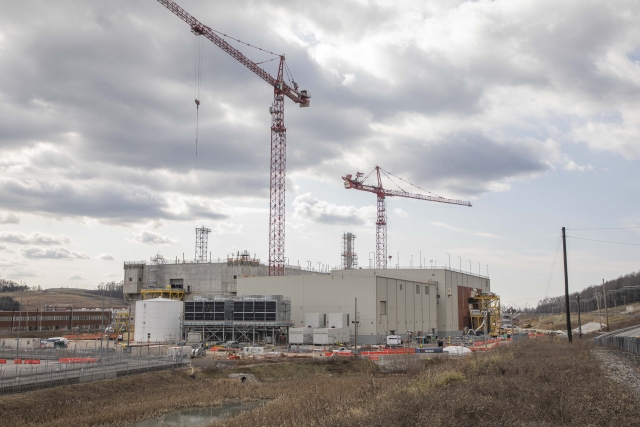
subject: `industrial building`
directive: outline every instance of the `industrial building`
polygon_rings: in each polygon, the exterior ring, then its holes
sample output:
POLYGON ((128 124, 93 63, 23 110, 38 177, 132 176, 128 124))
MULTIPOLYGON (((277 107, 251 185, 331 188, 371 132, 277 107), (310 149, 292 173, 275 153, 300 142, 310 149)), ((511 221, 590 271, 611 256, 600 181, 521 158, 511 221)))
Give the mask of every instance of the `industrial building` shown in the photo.
POLYGON ((71 307, 67 309, 45 310, 0 311, 0 331, 5 332, 30 331, 59 330, 70 330, 77 329, 98 330, 111 324, 112 316, 112 311, 107 309, 79 308, 74 309, 71 307))
MULTIPOLYGON (((339 336, 338 331, 320 331, 327 326, 308 322, 308 314, 323 316, 340 313, 350 316, 351 322, 339 327, 347 329, 351 337, 361 343, 382 343, 387 335, 400 335, 406 338, 428 335, 443 337, 462 334, 465 329, 478 326, 479 312, 474 296, 491 294, 489 277, 449 268, 429 268, 363 269, 357 267, 357 255, 354 249, 355 236, 351 233, 343 233, 342 267, 328 273, 303 270, 298 266, 285 266, 286 276, 269 276, 269 267, 245 251, 214 262, 207 255, 207 228, 196 228, 196 258, 189 262, 182 259, 168 260, 160 255, 151 258, 150 262, 124 262, 124 295, 132 303, 131 318, 135 320, 135 339, 157 341, 183 338, 189 333, 197 333, 206 341, 278 341, 289 334, 289 328, 310 328, 318 330, 317 335, 339 336), (155 320, 148 316, 134 314, 147 303, 155 300, 159 302, 177 300, 180 312, 171 314, 171 327, 161 332, 147 331, 155 320), (355 321, 359 329, 355 337, 355 321)), ((309 331, 294 331, 296 335, 309 337, 309 331)), ((151 310, 160 318, 166 310, 151 310)))
POLYGON ((135 324, 134 341, 139 342, 177 342, 190 335, 195 334, 203 341, 218 342, 236 341, 245 342, 269 341, 274 343, 282 341, 293 324, 290 320, 290 300, 280 295, 250 295, 241 297, 233 296, 196 297, 194 301, 183 301, 159 298, 135 301, 135 324))
POLYGON ((471 326, 469 299, 473 294, 490 293, 490 281, 488 277, 463 272, 447 268, 428 269, 379 269, 335 270, 328 275, 314 276, 256 277, 239 278, 236 291, 240 294, 253 294, 262 293, 288 295, 291 299, 291 319, 297 327, 305 327, 305 313, 350 313, 355 318, 355 301, 357 297, 359 320, 358 343, 382 343, 385 336, 394 332, 405 337, 432 334, 439 336, 461 335, 464 329, 471 326))
MULTIPOLYGON (((237 278, 268 276, 269 266, 260 263, 260 260, 250 256, 248 251, 229 256, 226 260, 196 262, 195 260, 187 261, 178 259, 170 260, 160 255, 152 257, 150 261, 136 261, 124 263, 124 284, 123 291, 127 300, 132 301, 142 300, 145 291, 157 291, 149 292, 155 296, 163 296, 171 293, 164 291, 174 290, 176 295, 181 295, 179 299, 190 300, 195 296, 213 297, 219 295, 237 295, 237 278)), ((287 265, 285 269, 286 275, 317 274, 319 273, 303 270, 298 266, 287 265)))

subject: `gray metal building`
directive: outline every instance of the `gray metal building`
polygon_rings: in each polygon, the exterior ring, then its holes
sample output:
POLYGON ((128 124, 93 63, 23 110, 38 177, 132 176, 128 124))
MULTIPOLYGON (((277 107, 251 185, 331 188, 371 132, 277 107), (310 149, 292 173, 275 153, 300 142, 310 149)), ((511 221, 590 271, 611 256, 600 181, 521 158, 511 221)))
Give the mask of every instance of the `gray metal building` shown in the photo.
MULTIPOLYGON (((330 313, 341 312, 350 313, 352 320, 355 313, 355 298, 358 298, 358 311, 360 315, 360 329, 357 342, 366 343, 383 342, 383 338, 393 330, 398 334, 406 336, 409 330, 415 336, 424 333, 433 333, 438 336, 460 335, 465 327, 469 327, 469 310, 468 299, 474 290, 478 293, 490 293, 490 281, 488 277, 463 272, 447 268, 428 269, 381 269, 333 270, 330 275, 303 277, 255 277, 239 278, 237 285, 237 294, 280 294, 290 297, 292 310, 291 319, 297 327, 304 326, 304 313, 330 313)), ((355 330, 351 324, 352 335, 355 330)))

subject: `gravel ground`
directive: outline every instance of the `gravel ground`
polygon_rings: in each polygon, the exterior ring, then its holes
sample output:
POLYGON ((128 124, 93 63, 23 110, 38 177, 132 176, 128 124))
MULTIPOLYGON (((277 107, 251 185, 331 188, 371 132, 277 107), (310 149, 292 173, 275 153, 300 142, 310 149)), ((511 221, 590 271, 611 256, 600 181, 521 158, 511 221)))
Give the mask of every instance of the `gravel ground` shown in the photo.
POLYGON ((600 348, 592 350, 597 359, 599 359, 611 379, 620 384, 625 385, 636 392, 638 399, 640 399, 640 356, 616 349, 605 349, 600 348))

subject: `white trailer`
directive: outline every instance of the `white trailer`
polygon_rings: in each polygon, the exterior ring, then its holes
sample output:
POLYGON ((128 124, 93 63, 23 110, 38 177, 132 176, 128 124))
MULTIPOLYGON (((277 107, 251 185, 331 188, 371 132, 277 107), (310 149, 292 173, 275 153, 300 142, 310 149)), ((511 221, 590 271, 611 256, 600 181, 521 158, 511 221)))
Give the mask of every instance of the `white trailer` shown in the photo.
POLYGON ((399 335, 388 335, 386 338, 386 344, 391 346, 396 345, 402 345, 402 337, 399 335))
POLYGON ((338 343, 344 343, 349 342, 349 328, 318 328, 313 330, 313 345, 332 345, 338 343))
POLYGON ((313 328, 289 328, 289 344, 313 344, 313 328))

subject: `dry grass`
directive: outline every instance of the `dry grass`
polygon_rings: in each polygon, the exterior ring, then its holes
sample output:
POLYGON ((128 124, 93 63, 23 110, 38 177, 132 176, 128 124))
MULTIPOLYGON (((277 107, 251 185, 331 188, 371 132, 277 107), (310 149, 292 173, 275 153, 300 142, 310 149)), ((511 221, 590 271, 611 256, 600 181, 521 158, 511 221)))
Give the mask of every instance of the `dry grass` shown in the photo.
POLYGON ((590 353, 590 343, 585 339, 571 345, 553 338, 521 342, 513 347, 461 359, 434 359, 423 362, 421 367, 398 374, 382 374, 368 361, 336 358, 325 362, 301 361, 274 364, 268 363, 222 370, 211 367, 196 370, 195 379, 190 379, 191 370, 161 372, 10 396, 0 397, 0 424, 27 426, 78 426, 123 425, 184 407, 216 405, 228 400, 274 399, 269 404, 221 423, 227 427, 251 425, 270 426, 391 426, 419 425, 468 426, 636 425, 636 415, 640 409, 637 397, 609 380, 590 353), (261 381, 244 383, 227 379, 231 372, 251 373, 261 381))
MULTIPOLYGON (((22 303, 23 309, 35 310, 38 309, 42 310, 45 305, 54 304, 71 304, 75 307, 102 307, 102 296, 89 293, 82 289, 67 289, 58 288, 54 289, 49 289, 42 291, 33 291, 21 293, 19 292, 13 292, 3 293, 2 296, 8 296, 19 302, 22 296, 22 303)), ((112 298, 111 302, 112 306, 121 306, 125 307, 129 305, 124 299, 112 298)), ((106 308, 109 304, 109 297, 107 293, 104 301, 106 308)))

